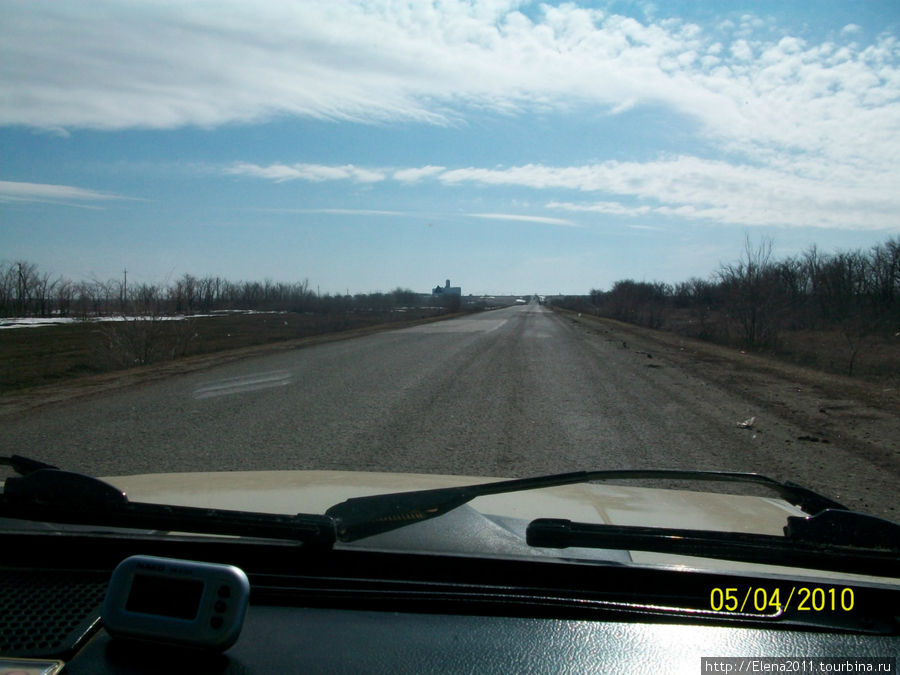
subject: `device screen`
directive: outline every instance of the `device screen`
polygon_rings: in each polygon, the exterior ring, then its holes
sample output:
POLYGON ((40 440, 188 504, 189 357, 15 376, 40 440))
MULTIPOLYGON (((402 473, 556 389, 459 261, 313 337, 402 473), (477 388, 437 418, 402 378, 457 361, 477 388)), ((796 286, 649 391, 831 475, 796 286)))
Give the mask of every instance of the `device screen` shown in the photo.
POLYGON ((127 611, 158 615, 188 620, 194 619, 197 615, 204 585, 203 581, 194 579, 177 579, 141 574, 134 575, 129 596, 125 606, 127 611))

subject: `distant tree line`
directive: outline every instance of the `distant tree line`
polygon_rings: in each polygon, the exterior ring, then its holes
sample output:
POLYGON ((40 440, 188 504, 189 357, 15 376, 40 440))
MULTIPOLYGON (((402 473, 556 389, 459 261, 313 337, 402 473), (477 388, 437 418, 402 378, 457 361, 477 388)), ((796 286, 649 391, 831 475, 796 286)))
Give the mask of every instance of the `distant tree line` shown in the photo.
POLYGON ((77 282, 40 271, 36 264, 25 261, 0 262, 0 317, 69 317, 82 319, 119 315, 190 315, 232 310, 281 311, 304 313, 322 313, 378 311, 429 304, 429 300, 411 290, 398 287, 391 292, 348 295, 321 295, 310 289, 307 281, 289 283, 270 281, 231 281, 217 277, 196 277, 187 273, 170 284, 129 283, 125 274, 122 279, 102 281, 94 280, 77 282))
POLYGON ((838 330, 844 336, 849 352, 848 372, 852 375, 854 361, 866 337, 876 334, 890 335, 900 330, 900 238, 894 237, 867 250, 824 253, 814 246, 799 255, 780 259, 773 258, 773 242, 768 238, 755 245, 748 239, 738 261, 721 265, 708 279, 693 278, 676 284, 627 280, 616 281, 609 291, 593 290, 586 296, 569 296, 556 300, 558 305, 649 327, 671 329, 700 338, 739 345, 747 350, 774 348, 785 330, 838 330))

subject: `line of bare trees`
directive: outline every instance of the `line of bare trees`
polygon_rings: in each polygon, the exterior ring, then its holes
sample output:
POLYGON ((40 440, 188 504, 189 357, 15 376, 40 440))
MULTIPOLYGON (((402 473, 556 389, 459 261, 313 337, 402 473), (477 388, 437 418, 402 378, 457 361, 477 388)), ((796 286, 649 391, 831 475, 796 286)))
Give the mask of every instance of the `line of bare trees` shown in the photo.
POLYGON ((188 315, 233 310, 280 311, 323 313, 384 310, 421 305, 427 299, 408 289, 397 288, 391 292, 349 295, 321 295, 311 290, 307 281, 289 283, 270 281, 231 281, 217 277, 196 277, 187 273, 170 284, 129 283, 125 274, 122 279, 102 281, 96 280, 75 282, 40 271, 36 264, 25 261, 0 262, 0 317, 60 317, 87 318, 128 314, 156 316, 184 314, 188 315))
POLYGON ((852 375, 855 360, 865 339, 876 334, 892 335, 900 330, 900 237, 894 237, 870 249, 825 253, 813 246, 800 255, 779 259, 773 257, 773 242, 768 238, 755 245, 747 238, 742 255, 737 261, 721 265, 708 279, 695 278, 673 285, 659 282, 617 281, 609 291, 592 290, 588 296, 571 296, 557 301, 564 306, 654 328, 679 328, 676 324, 690 322, 694 336, 726 343, 739 344, 746 349, 763 349, 777 347, 780 336, 787 330, 838 330, 845 339, 849 355, 847 371, 852 375))

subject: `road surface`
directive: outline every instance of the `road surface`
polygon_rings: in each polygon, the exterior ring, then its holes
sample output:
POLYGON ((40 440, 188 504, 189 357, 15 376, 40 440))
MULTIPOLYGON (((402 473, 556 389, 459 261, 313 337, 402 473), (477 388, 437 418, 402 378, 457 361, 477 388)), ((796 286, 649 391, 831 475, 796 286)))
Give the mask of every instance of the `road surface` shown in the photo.
POLYGON ((900 460, 891 440, 822 439, 798 409, 821 403, 792 401, 792 383, 776 382, 786 393, 772 397, 773 385, 761 383, 754 392, 739 384, 737 375, 710 377, 676 350, 657 350, 629 334, 591 327, 561 317, 539 305, 531 304, 245 360, 66 403, 49 405, 2 420, 2 451, 28 455, 63 467, 97 475, 208 470, 329 469, 463 474, 517 477, 552 472, 615 468, 672 468, 752 471, 799 482, 852 505, 897 519, 894 507, 900 460), (757 418, 750 429, 738 428, 738 421, 757 418))

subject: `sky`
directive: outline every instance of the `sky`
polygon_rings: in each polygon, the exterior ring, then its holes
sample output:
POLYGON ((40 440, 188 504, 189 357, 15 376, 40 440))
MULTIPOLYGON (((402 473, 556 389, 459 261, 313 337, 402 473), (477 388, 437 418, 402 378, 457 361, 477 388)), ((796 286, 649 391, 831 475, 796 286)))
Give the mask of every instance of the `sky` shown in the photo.
POLYGON ((77 280, 121 278, 127 268, 129 283, 168 283, 186 274, 242 280, 302 281, 323 293, 388 291, 399 286, 425 292, 448 278, 466 294, 585 293, 623 279, 676 282, 709 275, 739 257, 746 241, 773 240, 776 258, 796 255, 814 245, 823 251, 868 248, 900 234, 900 2, 882 1, 637 2, 541 3, 489 0, 287 2, 282 0, 168 1, 0 0, 0 260, 35 262, 41 271, 77 280))

